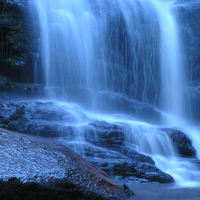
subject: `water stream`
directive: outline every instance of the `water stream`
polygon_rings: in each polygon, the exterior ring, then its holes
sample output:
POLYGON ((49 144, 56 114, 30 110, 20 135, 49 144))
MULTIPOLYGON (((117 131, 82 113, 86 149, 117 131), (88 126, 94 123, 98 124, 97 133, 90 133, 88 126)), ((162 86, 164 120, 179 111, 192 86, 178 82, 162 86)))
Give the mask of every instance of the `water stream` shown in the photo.
POLYGON ((186 81, 182 55, 181 40, 179 32, 179 26, 176 21, 176 13, 174 7, 175 1, 169 0, 75 0, 71 1, 61 0, 34 0, 39 15, 42 43, 41 52, 43 59, 46 86, 49 90, 49 98, 65 101, 67 103, 72 102, 86 110, 87 115, 97 119, 115 123, 123 122, 129 126, 131 131, 126 133, 127 143, 138 151, 151 156, 154 160, 157 167, 173 176, 178 185, 196 185, 199 181, 200 173, 194 164, 188 159, 177 157, 177 153, 169 137, 160 127, 179 127, 186 131, 194 143, 199 159, 200 153, 199 145, 195 138, 199 135, 199 131, 186 124, 188 112, 187 100, 184 93, 184 85, 186 81), (125 118, 118 116, 126 116, 125 118))

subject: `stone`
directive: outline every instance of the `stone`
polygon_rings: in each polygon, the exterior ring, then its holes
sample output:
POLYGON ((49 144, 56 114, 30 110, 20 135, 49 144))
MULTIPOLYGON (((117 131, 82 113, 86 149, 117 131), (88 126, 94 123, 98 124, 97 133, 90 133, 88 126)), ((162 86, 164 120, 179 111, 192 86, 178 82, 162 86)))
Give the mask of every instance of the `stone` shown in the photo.
POLYGON ((172 141, 179 154, 184 157, 192 157, 196 156, 196 151, 194 147, 192 146, 192 142, 190 138, 189 138, 187 134, 180 130, 176 129, 164 128, 163 130, 168 134, 172 141))
POLYGON ((10 81, 9 79, 4 76, 1 77, 0 78, 0 100, 8 100, 13 99, 24 100, 24 97, 26 97, 26 99, 30 99, 32 100, 38 98, 44 98, 46 91, 43 84, 31 84, 31 89, 29 84, 14 82, 10 81))
POLYGON ((116 150, 118 151, 124 147, 125 137, 123 128, 119 126, 114 124, 110 124, 104 121, 96 121, 89 123, 86 132, 87 130, 85 137, 87 142, 88 142, 97 146, 99 146, 110 149, 111 150, 116 150))
POLYGON ((149 163, 154 165, 155 163, 151 157, 144 155, 141 154, 129 147, 125 145, 125 132, 127 132, 129 128, 126 124, 110 124, 104 121, 95 121, 90 123, 89 122, 86 132, 86 141, 94 145, 106 148, 107 149, 116 151, 133 160, 139 162, 137 161, 142 162, 149 163))
POLYGON ((55 103, 49 102, 44 103, 40 102, 5 102, 1 101, 0 104, 1 109, 0 120, 0 126, 6 128, 24 133, 28 133, 34 135, 46 137, 52 137, 52 138, 64 136, 68 137, 70 139, 78 134, 76 128, 73 124, 78 121, 76 114, 83 118, 87 118, 80 110, 75 108, 74 111, 76 110, 76 113, 72 113, 73 112, 68 111, 66 107, 59 105, 55 103))
POLYGON ((137 177, 135 178, 145 179, 149 181, 150 182, 169 183, 175 182, 172 176, 163 172, 156 167, 152 165, 137 163, 133 162, 133 164, 130 160, 123 163, 119 163, 114 166, 113 170, 113 174, 116 175, 121 175, 125 177, 132 176, 137 177))
POLYGON ((86 198, 90 199, 98 197, 101 199, 126 199, 128 193, 128 189, 123 187, 112 179, 103 171, 82 158, 72 150, 60 144, 59 142, 17 133, 3 129, 0 129, 0 150, 1 154, 0 163, 1 167, 0 172, 0 185, 2 189, 0 192, 0 197, 4 197, 2 199, 10 194, 15 194, 20 199, 18 195, 35 195, 34 192, 40 196, 44 194, 48 196, 54 192, 60 195, 68 195, 72 196, 81 195, 86 198))
POLYGON ((118 177, 122 177, 123 180, 127 177, 135 177, 141 179, 146 180, 146 182, 152 182, 169 183, 174 182, 174 179, 169 175, 163 172, 156 167, 154 162, 152 158, 141 154, 132 150, 127 147, 127 154, 123 154, 119 152, 99 147, 87 143, 81 144, 76 144, 70 143, 66 145, 73 149, 87 160, 89 161, 103 170, 111 176, 118 177))

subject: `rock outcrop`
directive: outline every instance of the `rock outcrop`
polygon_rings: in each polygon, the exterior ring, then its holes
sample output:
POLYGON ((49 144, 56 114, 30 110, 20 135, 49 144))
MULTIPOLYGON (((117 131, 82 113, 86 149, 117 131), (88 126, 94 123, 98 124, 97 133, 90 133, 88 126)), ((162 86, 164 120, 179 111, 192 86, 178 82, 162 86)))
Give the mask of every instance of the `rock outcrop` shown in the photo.
POLYGON ((181 156, 186 157, 192 157, 196 156, 196 151, 194 147, 193 148, 191 139, 182 131, 177 129, 164 128, 166 129, 162 129, 167 133, 168 133, 174 145, 177 150, 177 151, 181 156))

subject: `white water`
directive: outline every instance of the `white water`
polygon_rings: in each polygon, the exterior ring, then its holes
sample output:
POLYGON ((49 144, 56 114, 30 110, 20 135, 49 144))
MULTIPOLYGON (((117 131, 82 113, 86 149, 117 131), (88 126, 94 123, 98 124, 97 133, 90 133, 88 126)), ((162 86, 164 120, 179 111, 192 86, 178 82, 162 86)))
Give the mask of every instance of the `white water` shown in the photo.
POLYGON ((172 13, 173 4, 174 2, 167 1, 164 3, 160 1, 156 0, 151 1, 155 8, 158 14, 161 35, 160 40, 160 54, 161 78, 162 89, 161 96, 161 109, 164 111, 173 115, 173 120, 168 121, 171 126, 172 124, 176 126, 177 121, 174 121, 175 118, 180 119, 178 118, 183 118, 186 114, 186 97, 184 97, 184 85, 186 81, 185 78, 184 68, 182 55, 180 38, 177 24, 172 13))
POLYGON ((48 1, 35 0, 37 7, 41 24, 42 48, 46 86, 51 88, 52 97, 55 98, 65 95, 68 101, 76 102, 91 110, 99 112, 103 110, 108 112, 119 112, 120 109, 123 112, 128 112, 126 103, 121 101, 121 97, 129 99, 129 101, 136 100, 153 105, 158 104, 158 95, 157 80, 155 75, 159 70, 157 65, 158 39, 157 23, 155 17, 155 13, 152 9, 150 3, 143 3, 141 8, 137 1, 132 0, 122 1, 118 0, 84 1, 77 0, 73 1, 54 0, 48 1), (154 32, 155 34, 150 34, 147 32, 154 32), (141 26, 143 22, 145 26, 141 26), (147 45, 146 49, 143 48, 147 45))
MULTIPOLYGON (((129 131, 126 132, 126 140, 128 145, 139 152, 143 153, 152 157, 155 162, 157 167, 163 171, 170 174, 174 179, 177 186, 186 187, 200 187, 200 172, 195 163, 195 159, 189 159, 179 157, 169 137, 166 132, 161 129, 162 127, 155 126, 142 122, 124 118, 124 120, 122 116, 120 118, 115 116, 105 115, 100 115, 92 113, 87 113, 88 116, 99 120, 104 120, 112 124, 119 124, 124 123, 130 127, 129 131)), ((200 144, 200 140, 194 141, 192 136, 199 135, 198 129, 193 128, 187 124, 183 128, 186 132, 186 134, 188 130, 191 134, 190 137, 193 141, 194 146, 197 151, 197 157, 199 158, 198 152, 200 144), (196 131, 194 135, 194 131, 196 131)), ((127 130, 126 126, 123 130, 127 130)), ((199 138, 195 136, 195 140, 199 138)))
MULTIPOLYGON (((46 86, 50 88, 51 95, 54 99, 64 98, 68 101, 76 103, 85 109, 93 112, 92 117, 112 123, 124 122, 130 127, 131 131, 126 133, 128 143, 140 152, 151 156, 155 161, 157 167, 173 176, 178 185, 187 185, 192 186, 198 184, 200 174, 195 166, 191 161, 177 157, 177 153, 167 135, 157 127, 141 121, 140 115, 135 115, 132 108, 135 101, 148 105, 156 109, 147 116, 141 119, 145 121, 149 121, 155 110, 163 114, 164 124, 170 127, 180 127, 186 131, 192 140, 197 151, 198 159, 200 152, 198 138, 199 133, 197 129, 191 131, 191 127, 186 125, 184 118, 187 114, 187 106, 183 89, 185 81, 184 68, 182 61, 181 45, 178 27, 172 10, 174 1, 150 0, 75 0, 71 1, 61 0, 35 0, 40 20, 42 43, 42 49, 46 86), (131 115, 132 120, 108 116, 107 113, 131 115)), ((81 140, 81 136, 76 139, 81 140)))

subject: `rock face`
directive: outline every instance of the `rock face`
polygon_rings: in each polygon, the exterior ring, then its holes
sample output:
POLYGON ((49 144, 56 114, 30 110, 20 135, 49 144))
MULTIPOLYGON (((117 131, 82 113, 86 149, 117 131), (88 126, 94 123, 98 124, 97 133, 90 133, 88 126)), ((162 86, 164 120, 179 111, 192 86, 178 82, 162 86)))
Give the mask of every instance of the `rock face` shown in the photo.
POLYGON ((187 67, 186 70, 186 77, 188 81, 186 89, 188 100, 192 102, 191 104, 190 102, 191 107, 190 108, 190 112, 192 109, 192 116, 189 116, 193 119, 192 120, 197 122, 198 124, 199 122, 200 100, 199 90, 200 74, 200 53, 199 49, 200 43, 200 3, 198 0, 188 1, 184 0, 181 0, 177 1, 178 6, 175 8, 177 13, 177 20, 179 24, 181 37, 184 50, 184 56, 183 54, 184 62, 185 66, 187 67))
MULTIPOLYGON (((0 185, 6 187, 6 185, 13 184, 13 182, 10 178, 14 177, 18 179, 17 183, 14 184, 19 186, 18 190, 20 191, 20 186, 23 192, 23 187, 28 188, 36 188, 36 192, 39 189, 43 191, 49 190, 50 192, 55 191, 66 194, 72 195, 76 193, 75 190, 77 190, 77 195, 83 195, 82 199, 91 199, 95 197, 102 199, 110 197, 115 197, 118 199, 122 199, 126 198, 126 189, 122 187, 108 176, 107 174, 82 158, 72 150, 54 141, 26 135, 23 135, 6 130, 0 128, 0 148, 1 154, 0 163, 1 167, 0 174, 0 185), (32 182, 39 183, 34 185, 28 184, 24 185, 21 183, 29 183, 32 182), (8 182, 1 182, 11 180, 8 182)), ((0 196, 7 195, 1 189, 0 196)))
POLYGON ((32 6, 32 11, 30 11, 29 5, 29 1, 23 0, 1 0, 0 7, 0 53, 0 76, 3 75, 12 80, 12 81, 25 82, 29 83, 34 81, 39 82, 39 80, 34 80, 34 68, 38 68, 39 72, 41 72, 37 74, 43 74, 41 65, 41 61, 40 57, 38 53, 38 47, 39 43, 38 39, 39 37, 37 27, 37 16, 34 11, 32 6))
POLYGON ((22 133, 27 133, 40 136, 47 137, 55 138, 59 137, 66 136, 70 139, 70 137, 75 137, 78 133, 77 134, 76 124, 79 120, 87 120, 88 118, 76 107, 70 108, 50 102, 43 103, 43 102, 21 102, 16 103, 12 102, 12 103, 8 102, 0 103, 1 110, 0 123, 2 127, 21 132, 22 133), (23 107, 25 105, 25 112, 23 115, 19 113, 18 109, 23 107))
POLYGON ((20 100, 25 98, 26 99, 30 99, 32 100, 38 98, 44 98, 46 91, 43 84, 30 84, 16 82, 12 82, 7 78, 5 76, 1 76, 3 77, 0 77, 0 99, 3 100, 17 99, 20 100))
POLYGON ((13 130, 34 135, 51 138, 59 138, 59 141, 73 149, 86 159, 108 173, 108 174, 116 176, 141 178, 150 181, 154 181, 164 183, 173 182, 173 178, 171 176, 164 173, 154 166, 155 164, 151 157, 139 153, 132 148, 126 145, 125 138, 125 132, 128 131, 129 127, 123 123, 119 124, 110 124, 104 121, 94 121, 88 117, 75 106, 69 107, 50 102, 20 102, 16 103, 10 102, 0 102, 1 113, 0 118, 0 126, 13 130), (79 137, 80 143, 76 142, 79 137))
POLYGON ((180 130, 174 129, 164 129, 164 131, 166 131, 169 135, 173 142, 175 147, 180 155, 186 157, 192 157, 196 155, 196 151, 192 145, 192 141, 191 140, 185 133, 180 130))
POLYGON ((179 0, 177 3, 179 6, 175 9, 177 9, 178 14, 177 18, 180 24, 182 37, 184 46, 184 52, 186 53, 187 57, 188 71, 191 77, 189 77, 191 81, 195 81, 200 80, 200 54, 199 50, 200 40, 200 2, 196 0, 192 1, 179 0))

